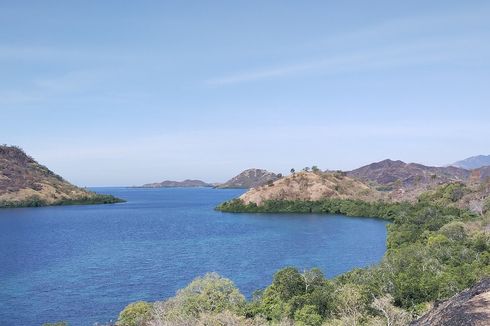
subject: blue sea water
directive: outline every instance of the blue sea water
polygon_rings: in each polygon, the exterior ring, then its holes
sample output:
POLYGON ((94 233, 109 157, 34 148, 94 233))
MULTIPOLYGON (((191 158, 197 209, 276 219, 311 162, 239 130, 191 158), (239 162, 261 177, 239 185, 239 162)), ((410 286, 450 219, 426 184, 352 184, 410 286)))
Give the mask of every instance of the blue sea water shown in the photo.
POLYGON ((118 312, 131 302, 139 300, 161 300, 173 295, 197 276, 213 271, 233 280, 248 298, 256 290, 269 285, 276 270, 291 265, 300 269, 320 267, 329 278, 357 267, 363 267, 378 262, 385 252, 386 222, 378 219, 345 217, 336 215, 292 214, 234 214, 217 212, 212 209, 219 203, 240 195, 242 190, 223 190, 204 188, 147 189, 129 188, 95 188, 98 192, 111 194, 126 199, 126 204, 6 209, 0 209, 0 325, 40 325, 45 322, 66 321, 73 326, 106 322, 116 319, 118 312))

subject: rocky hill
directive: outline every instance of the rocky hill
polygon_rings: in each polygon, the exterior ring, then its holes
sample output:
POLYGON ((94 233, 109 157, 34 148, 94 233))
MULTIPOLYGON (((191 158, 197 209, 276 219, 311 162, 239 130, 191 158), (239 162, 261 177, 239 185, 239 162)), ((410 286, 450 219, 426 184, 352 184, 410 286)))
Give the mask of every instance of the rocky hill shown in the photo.
POLYGON ((462 168, 467 169, 476 169, 487 166, 490 166, 490 155, 480 155, 476 156, 470 157, 460 161, 450 164, 453 166, 462 168))
POLYGON ((187 179, 183 181, 173 181, 167 180, 162 182, 156 183, 151 183, 142 185, 141 188, 171 188, 198 187, 212 187, 213 185, 200 180, 193 180, 187 179))
POLYGON ((253 169, 248 169, 242 172, 236 176, 232 178, 226 182, 217 186, 217 188, 241 188, 246 189, 261 186, 269 182, 279 179, 281 175, 273 173, 263 169, 253 169))
POLYGON ((347 175, 370 183, 374 185, 379 185, 389 190, 402 187, 406 188, 417 187, 427 185, 433 185, 456 181, 467 181, 471 172, 465 169, 451 166, 449 167, 435 167, 414 163, 406 163, 402 161, 395 161, 387 159, 382 161, 370 164, 348 172, 347 175))
POLYGON ((51 171, 46 167, 38 163, 18 147, 4 145, 0 147, 0 207, 13 207, 36 206, 77 204, 95 204, 120 202, 121 200, 110 195, 101 195, 73 185, 65 180, 60 176, 51 171))
POLYGON ((342 173, 306 172, 302 171, 277 180, 265 185, 251 189, 239 198, 246 204, 253 203, 260 205, 263 201, 270 200, 305 200, 312 201, 327 198, 352 199, 357 199, 367 201, 376 201, 384 198, 385 194, 378 191, 362 181, 351 178, 342 173))
POLYGON ((454 296, 448 300, 438 304, 424 316, 410 324, 414 326, 459 326, 461 325, 476 326, 490 325, 490 277, 481 281, 472 287, 454 296))

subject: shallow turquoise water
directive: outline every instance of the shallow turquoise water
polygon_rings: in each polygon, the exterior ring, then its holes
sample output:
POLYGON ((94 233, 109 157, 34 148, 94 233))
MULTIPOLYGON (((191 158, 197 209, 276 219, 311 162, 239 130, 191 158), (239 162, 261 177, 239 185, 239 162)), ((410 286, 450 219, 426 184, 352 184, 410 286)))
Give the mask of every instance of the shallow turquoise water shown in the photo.
POLYGON ((233 214, 217 212, 212 209, 220 202, 238 196, 243 190, 193 189, 152 189, 96 188, 98 192, 109 193, 128 200, 127 204, 8 209, 0 210, 0 320, 2 325, 39 325, 43 323, 64 320, 73 325, 90 325, 115 319, 119 311, 128 303, 139 300, 160 300, 172 295, 196 277, 210 271, 215 271, 233 280, 246 296, 269 284, 275 271, 290 264, 301 269, 319 267, 330 277, 357 267, 362 267, 378 262, 385 252, 386 222, 378 219, 345 217, 336 215, 266 214, 233 214))

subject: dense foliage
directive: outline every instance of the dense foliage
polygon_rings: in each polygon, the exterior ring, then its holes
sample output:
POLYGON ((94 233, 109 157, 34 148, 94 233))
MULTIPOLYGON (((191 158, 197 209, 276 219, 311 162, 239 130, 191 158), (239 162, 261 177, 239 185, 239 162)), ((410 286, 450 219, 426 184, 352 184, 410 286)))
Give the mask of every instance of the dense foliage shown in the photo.
POLYGON ((265 201, 259 206, 254 203, 245 204, 241 199, 233 199, 218 206, 216 209, 224 212, 245 213, 316 213, 341 214, 349 216, 356 216, 375 217, 392 220, 398 211, 402 209, 407 209, 411 207, 408 203, 369 202, 347 199, 325 199, 317 201, 289 200, 271 200, 265 201))

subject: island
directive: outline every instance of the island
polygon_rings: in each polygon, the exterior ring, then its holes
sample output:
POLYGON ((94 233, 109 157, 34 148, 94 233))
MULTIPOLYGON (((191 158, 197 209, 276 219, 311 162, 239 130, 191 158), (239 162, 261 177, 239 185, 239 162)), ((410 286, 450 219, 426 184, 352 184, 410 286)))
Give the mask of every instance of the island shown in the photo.
POLYGON ((166 180, 161 182, 144 184, 144 185, 137 187, 140 188, 185 188, 208 187, 213 187, 213 184, 210 184, 200 180, 196 180, 186 179, 187 180, 180 181, 176 181, 166 180))

